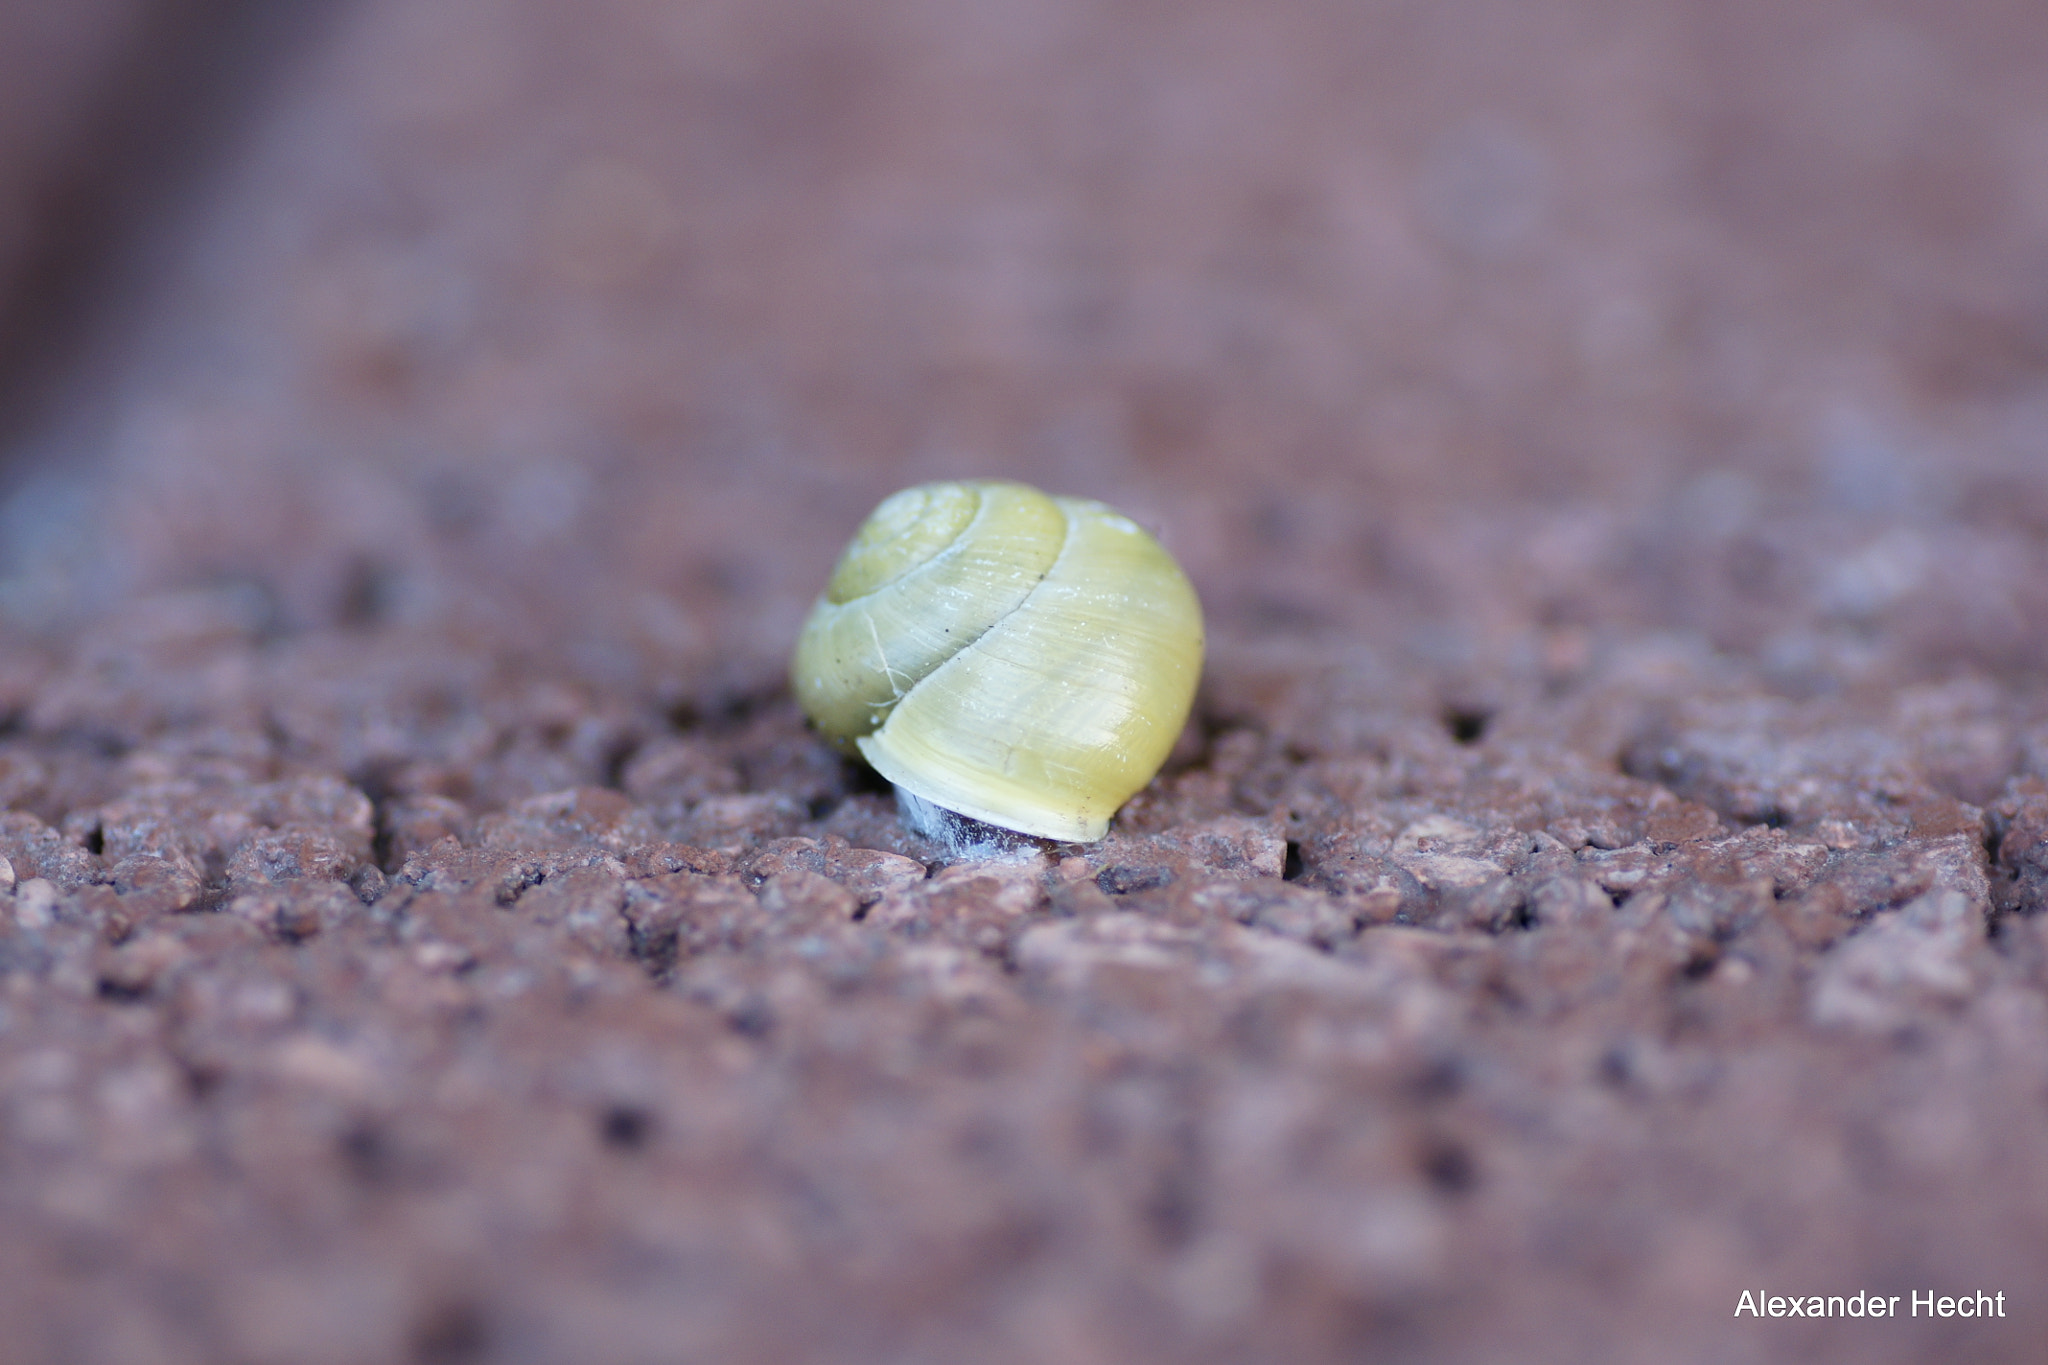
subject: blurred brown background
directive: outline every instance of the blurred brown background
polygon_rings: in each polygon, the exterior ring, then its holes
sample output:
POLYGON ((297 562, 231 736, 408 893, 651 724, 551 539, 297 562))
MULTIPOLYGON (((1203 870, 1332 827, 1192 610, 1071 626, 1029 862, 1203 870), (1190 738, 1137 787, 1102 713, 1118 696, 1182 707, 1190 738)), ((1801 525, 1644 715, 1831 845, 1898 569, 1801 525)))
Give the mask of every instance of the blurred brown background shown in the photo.
POLYGON ((258 577, 299 621, 330 620, 353 574, 374 573, 397 611, 430 614, 493 579, 529 597, 562 584, 588 621, 589 582, 686 601, 725 649, 776 654, 854 509, 917 477, 1001 470, 1123 501, 1167 531, 1231 634, 1289 626, 1356 626, 1389 605, 1452 620, 1516 609, 1613 612, 1754 647, 1853 568, 1858 526, 1914 524, 1880 585, 1835 606, 1882 613, 1950 570, 1969 617, 1928 646, 2034 663, 2025 576, 1980 543, 1946 544, 1930 520, 2039 524, 2040 394, 2048 360, 2048 34, 2028 6, 1569 4, 798 6, 333 3, 263 20, 260 6, 105 4, 7 17, 8 325, 15 486, 14 597, 100 603, 143 586, 258 577), (92 487, 91 553, 45 583, 35 498, 92 487), (1713 542, 1679 571, 1629 560, 1631 540, 1713 542), (1802 523, 1792 545, 1740 540, 1791 515, 1802 523), (1507 508, 1519 535, 1471 527, 1507 508))
POLYGON ((700 0, 0 1, 0 848, 14 869, 0 926, 0 1322, 0 1361, 1534 1360, 2030 1359, 2048 1280, 2048 1071, 2048 29, 2025 0, 1182 0, 700 0), (1108 843, 1026 877, 958 880, 889 822, 884 795, 805 733, 780 681, 796 625, 858 518, 905 483, 974 473, 1108 499, 1158 529, 1204 596, 1213 663, 1190 737, 1108 843), (1737 1290, 2004 1290, 2018 1323, 1728 1324, 1737 1290))

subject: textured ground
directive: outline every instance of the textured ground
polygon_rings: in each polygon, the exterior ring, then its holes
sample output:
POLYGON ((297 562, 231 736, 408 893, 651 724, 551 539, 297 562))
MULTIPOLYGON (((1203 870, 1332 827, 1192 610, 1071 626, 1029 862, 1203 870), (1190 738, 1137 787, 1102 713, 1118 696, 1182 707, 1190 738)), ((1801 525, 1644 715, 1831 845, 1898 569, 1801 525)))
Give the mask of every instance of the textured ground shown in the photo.
POLYGON ((2048 166, 2048 26, 2034 6, 1517 3, 873 4, 338 0, 286 34, 242 10, 104 3, 0 18, 0 352, 7 356, 0 586, 0 1360, 106 1362, 1004 1362, 2038 1360, 2048 1328, 2048 166), (896 825, 884 791, 806 732, 781 677, 798 622, 843 539, 877 498, 916 479, 986 472, 1111 500, 1160 530, 1204 595, 1213 655, 1196 717, 1165 772, 1098 846, 954 866, 896 825), (2004 1293, 2005 1320, 1737 1320, 1739 1294, 1956 1293, 2004 1293), (165 116, 204 94, 179 170, 123 197, 165 116), (123 64, 180 34, 185 66, 136 87, 123 64))

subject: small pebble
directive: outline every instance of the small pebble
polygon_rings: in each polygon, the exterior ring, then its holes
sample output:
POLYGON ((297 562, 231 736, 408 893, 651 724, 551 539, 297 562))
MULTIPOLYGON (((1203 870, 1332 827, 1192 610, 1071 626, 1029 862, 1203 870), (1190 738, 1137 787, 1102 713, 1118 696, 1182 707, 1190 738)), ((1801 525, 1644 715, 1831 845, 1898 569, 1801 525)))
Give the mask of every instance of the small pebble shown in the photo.
POLYGON ((19 884, 15 892, 14 914, 17 925, 25 930, 38 931, 49 927, 55 920, 55 909, 58 898, 57 888, 45 878, 34 878, 19 884))

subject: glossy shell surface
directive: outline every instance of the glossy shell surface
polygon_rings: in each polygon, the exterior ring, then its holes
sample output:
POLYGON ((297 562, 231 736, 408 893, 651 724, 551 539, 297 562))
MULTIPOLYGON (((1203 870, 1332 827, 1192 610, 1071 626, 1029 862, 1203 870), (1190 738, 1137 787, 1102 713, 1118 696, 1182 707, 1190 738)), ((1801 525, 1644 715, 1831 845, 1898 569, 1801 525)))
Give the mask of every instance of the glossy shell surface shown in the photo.
POLYGON ((1155 539, 1127 517, 1096 501, 1050 496, 1016 482, 931 483, 897 493, 879 506, 849 545, 801 634, 792 671, 796 697, 822 733, 859 753, 885 778, 931 803, 993 825, 1048 839, 1083 842, 1101 839, 1114 812, 1155 775, 1185 724, 1202 668, 1203 628, 1199 603, 1183 573, 1155 539))

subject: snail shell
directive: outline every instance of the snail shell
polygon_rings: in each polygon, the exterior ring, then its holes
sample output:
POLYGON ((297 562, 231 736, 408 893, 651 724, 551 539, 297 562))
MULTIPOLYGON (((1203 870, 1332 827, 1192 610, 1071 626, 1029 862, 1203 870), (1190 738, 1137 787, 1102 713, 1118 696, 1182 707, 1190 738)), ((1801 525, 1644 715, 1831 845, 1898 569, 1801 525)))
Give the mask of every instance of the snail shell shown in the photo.
POLYGON ((1203 624, 1197 596, 1169 554, 1138 525, 1100 502, 1047 495, 1012 481, 929 483, 895 494, 877 507, 846 550, 800 636, 793 666, 795 694, 818 730, 902 789, 936 807, 1023 834, 1075 843, 1101 839, 1114 812, 1156 774, 1187 720, 1203 660, 1203 624))

